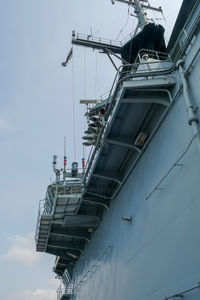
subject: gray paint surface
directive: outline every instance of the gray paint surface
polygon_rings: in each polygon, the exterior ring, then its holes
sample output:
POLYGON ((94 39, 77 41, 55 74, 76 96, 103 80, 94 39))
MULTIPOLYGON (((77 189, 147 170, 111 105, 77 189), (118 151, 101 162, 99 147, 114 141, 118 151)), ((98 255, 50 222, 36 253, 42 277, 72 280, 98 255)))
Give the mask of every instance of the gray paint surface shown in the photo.
MULTIPOLYGON (((162 189, 154 192, 149 200, 145 200, 149 194, 187 147, 193 136, 192 128, 188 124, 188 118, 182 91, 177 98, 172 109, 167 116, 137 165, 132 172, 116 198, 112 201, 109 211, 105 210, 102 222, 92 237, 91 241, 87 243, 85 250, 76 266, 74 278, 76 284, 103 253, 108 245, 112 245, 112 250, 100 261, 98 265, 77 291, 76 298, 80 300, 93 299, 97 300, 110 299, 120 300, 124 299, 131 300, 159 300, 197 285, 200 278, 200 238, 199 234, 200 218, 200 186, 199 182, 200 174, 200 153, 194 140, 180 162, 182 166, 176 166, 161 184, 162 189), (123 222, 120 217, 133 217, 133 223, 123 222)), ((193 102, 198 106, 200 101, 198 85, 200 76, 199 71, 199 59, 197 59, 189 76, 190 94, 193 102)), ((199 33, 193 45, 187 54, 185 66, 189 65, 199 47, 199 33)), ((198 289, 186 294, 185 299, 196 300, 200 298, 200 293, 198 289)), ((180 78, 177 72, 177 89, 180 83, 180 78)))

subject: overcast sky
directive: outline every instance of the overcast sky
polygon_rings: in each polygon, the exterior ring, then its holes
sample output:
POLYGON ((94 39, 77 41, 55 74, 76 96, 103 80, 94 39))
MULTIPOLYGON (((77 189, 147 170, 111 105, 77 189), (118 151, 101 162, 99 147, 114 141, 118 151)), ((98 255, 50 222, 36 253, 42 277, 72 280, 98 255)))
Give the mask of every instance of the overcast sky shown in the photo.
MULTIPOLYGON (((63 159, 63 137, 67 136, 67 154, 69 165, 75 158, 80 164, 82 156, 81 138, 84 126, 83 117, 84 108, 79 103, 80 99, 97 97, 109 90, 114 77, 115 71, 106 56, 89 49, 74 47, 74 58, 65 69, 60 66, 71 47, 71 30, 87 34, 91 32, 97 36, 120 40, 133 30, 137 20, 130 16, 127 20, 128 12, 128 7, 118 2, 113 6, 110 0, 87 0, 83 1, 65 0, 1 0, 0 22, 1 40, 0 88, 1 92, 0 108, 0 134, 1 148, 0 163, 1 167, 0 198, 1 245, 0 250, 0 280, 1 284, 0 299, 7 300, 51 300, 56 299, 56 291, 58 284, 52 271, 55 257, 45 254, 35 253, 34 234, 39 200, 44 198, 47 185, 53 176, 51 166, 53 154, 58 154, 60 167, 63 159), (75 102, 76 146, 76 157, 74 157, 73 132, 73 98, 75 102), (123 31, 119 36, 120 30, 126 25, 123 31)), ((182 0, 155 0, 150 3, 162 6, 167 21, 158 20, 166 29, 166 40, 168 40, 182 0)), ((163 18, 160 14, 156 18, 163 18)))

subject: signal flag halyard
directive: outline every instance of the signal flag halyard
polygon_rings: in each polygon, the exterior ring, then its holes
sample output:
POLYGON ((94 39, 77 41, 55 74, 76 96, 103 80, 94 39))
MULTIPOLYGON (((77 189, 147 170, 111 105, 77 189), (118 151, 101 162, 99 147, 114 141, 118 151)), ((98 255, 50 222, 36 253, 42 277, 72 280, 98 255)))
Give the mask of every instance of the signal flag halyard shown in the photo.
POLYGON ((66 67, 66 66, 71 58, 72 58, 73 54, 73 48, 71 48, 69 52, 65 61, 64 63, 63 61, 61 65, 64 67, 66 67))

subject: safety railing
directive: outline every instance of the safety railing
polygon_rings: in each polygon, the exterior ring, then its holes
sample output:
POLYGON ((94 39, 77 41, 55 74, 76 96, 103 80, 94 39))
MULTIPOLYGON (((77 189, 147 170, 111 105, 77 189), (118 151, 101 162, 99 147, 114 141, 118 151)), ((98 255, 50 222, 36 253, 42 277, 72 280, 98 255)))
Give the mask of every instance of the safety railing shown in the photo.
POLYGON ((66 186, 60 186, 60 190, 59 188, 57 192, 58 197, 60 195, 71 195, 80 194, 81 192, 81 182, 79 183, 76 184, 78 185, 66 186))
POLYGON ((70 181, 72 182, 65 183, 67 182, 62 182, 62 184, 59 183, 54 185, 54 184, 48 187, 45 199, 39 201, 38 215, 36 225, 35 240, 37 244, 39 234, 40 226, 40 224, 42 216, 50 216, 52 215, 55 208, 56 202, 57 197, 62 196, 70 197, 70 195, 73 195, 73 197, 81 198, 82 186, 82 184, 80 178, 79 181, 75 182, 70 181))
POLYGON ((88 35, 77 33, 75 39, 79 40, 90 41, 96 43, 105 44, 113 46, 122 47, 128 42, 135 36, 134 32, 133 32, 129 34, 126 37, 120 41, 116 40, 108 39, 95 36, 94 36, 91 34, 88 35))
MULTIPOLYGON (((94 100, 98 101, 98 103, 102 103, 103 101, 107 100, 110 94, 110 90, 101 95, 95 98, 94 100)), ((97 104, 95 103, 91 103, 93 104, 88 104, 88 111, 89 111, 94 108, 97 104)))
POLYGON ((57 300, 60 300, 62 298, 62 294, 63 295, 65 291, 63 287, 60 285, 57 290, 57 300))
POLYGON ((65 288, 62 284, 58 287, 57 292, 57 300, 61 300, 64 295, 73 295, 73 283, 69 283, 69 285, 65 288))
POLYGON ((123 44, 119 41, 108 39, 98 37, 91 35, 86 35, 78 33, 77 32, 76 38, 77 40, 81 40, 90 41, 96 43, 101 43, 113 46, 121 47, 122 45, 123 44))
POLYGON ((186 22, 184 27, 180 32, 171 50, 171 53, 174 58, 174 61, 177 61, 182 54, 183 56, 184 51, 191 45, 191 40, 196 30, 199 26, 200 18, 200 5, 199 1, 197 1, 192 10, 186 22))
POLYGON ((35 237, 35 241, 37 245, 37 243, 39 234, 40 223, 41 217, 44 211, 45 203, 46 200, 44 199, 42 200, 40 200, 39 204, 38 213, 36 225, 35 237))
POLYGON ((35 240, 36 244, 37 244, 39 233, 40 228, 40 224, 42 216, 50 216, 53 210, 53 204, 54 206, 53 199, 53 194, 51 198, 47 190, 45 199, 40 200, 39 204, 38 213, 37 221, 36 225, 35 240))
POLYGON ((172 65, 173 64, 169 54, 151 50, 145 49, 141 49, 139 52, 135 61, 133 64, 125 64, 121 66, 120 77, 133 74, 136 76, 136 75, 140 75, 140 73, 158 72, 163 71, 169 69, 172 65))
POLYGON ((171 62, 171 58, 169 54, 170 53, 165 53, 157 51, 146 49, 140 49, 140 52, 139 50, 137 58, 135 62, 136 63, 139 58, 139 62, 141 63, 144 55, 147 56, 152 59, 156 59, 159 62, 171 62))

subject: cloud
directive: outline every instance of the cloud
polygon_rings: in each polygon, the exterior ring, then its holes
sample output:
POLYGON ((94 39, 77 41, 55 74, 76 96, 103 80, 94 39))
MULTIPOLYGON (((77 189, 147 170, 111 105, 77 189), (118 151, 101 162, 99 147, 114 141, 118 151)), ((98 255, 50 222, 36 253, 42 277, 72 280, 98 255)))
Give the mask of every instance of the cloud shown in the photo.
POLYGON ((50 286, 55 288, 56 290, 60 284, 61 283, 59 279, 55 278, 52 278, 48 280, 48 282, 50 286))
POLYGON ((48 290, 41 289, 38 289, 34 290, 26 290, 18 294, 19 295, 14 294, 8 297, 10 298, 7 299, 12 300, 47 300, 55 300, 56 298, 56 289, 46 289, 48 290))
POLYGON ((18 263, 29 267, 36 263, 40 260, 41 254, 37 253, 35 249, 34 240, 34 233, 30 233, 25 236, 16 235, 13 237, 9 238, 10 241, 12 245, 6 254, 0 257, 2 261, 13 263, 18 263))
POLYGON ((4 116, 0 116, 0 133, 3 132, 14 131, 15 129, 12 125, 10 121, 11 120, 9 120, 4 116))
POLYGON ((28 300, 26 299, 33 300, 55 300, 56 298, 56 290, 49 290, 37 289, 33 291, 29 290, 22 292, 20 296, 19 300, 28 300))
POLYGON ((33 290, 29 289, 23 291, 17 294, 13 294, 9 296, 8 300, 49 300, 55 300, 57 295, 56 291, 57 291, 59 284, 60 286, 60 281, 57 279, 53 278, 48 280, 48 288, 46 289, 37 289, 33 290))

